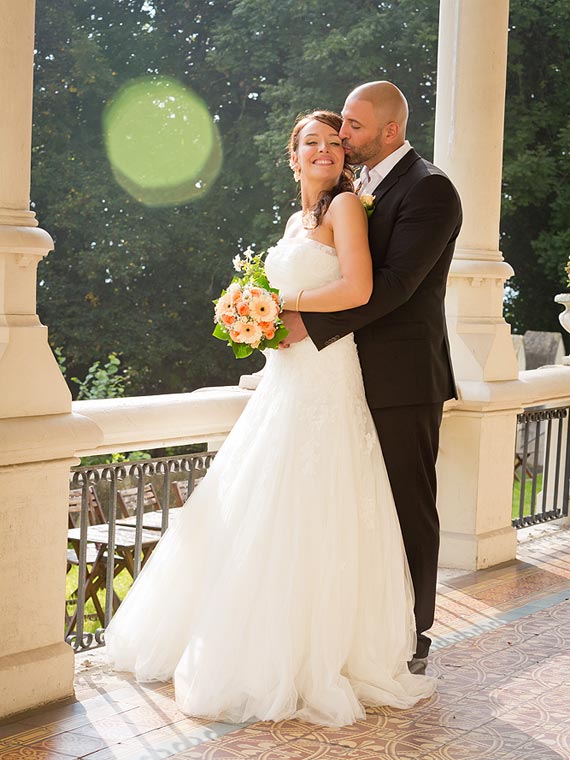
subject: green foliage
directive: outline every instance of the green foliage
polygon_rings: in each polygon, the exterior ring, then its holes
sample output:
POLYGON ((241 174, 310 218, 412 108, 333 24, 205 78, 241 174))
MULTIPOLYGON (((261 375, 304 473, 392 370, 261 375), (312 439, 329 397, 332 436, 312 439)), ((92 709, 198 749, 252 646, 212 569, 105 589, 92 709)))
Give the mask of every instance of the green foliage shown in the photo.
MULTIPOLYGON (((318 106, 341 107, 346 91, 364 79, 389 76, 408 93, 412 109, 412 141, 429 156, 433 129, 433 98, 437 37, 437 3, 428 2, 371 3, 361 0, 349 4, 302 0, 287 3, 265 0, 202 3, 197 0, 80 0, 57 0, 39 7, 37 16, 33 170, 32 193, 40 223, 55 237, 55 251, 41 264, 38 293, 40 317, 49 325, 52 346, 64 346, 71 374, 82 378, 97 359, 115 350, 129 366, 131 394, 183 391, 206 385, 236 383, 243 370, 223 344, 212 339, 212 302, 230 278, 232 257, 251 243, 262 249, 275 242, 296 202, 295 188, 283 150, 296 113, 318 106), (203 97, 217 121, 224 147, 224 166, 214 189, 206 197, 175 208, 147 208, 131 198, 115 182, 103 149, 101 118, 105 105, 124 84, 148 73, 174 77, 203 97)), ((264 361, 252 355, 247 371, 257 371, 264 361)))
POLYGON ((528 329, 560 331, 557 316, 559 309, 553 302, 553 296, 569 287, 565 270, 570 250, 570 187, 567 180, 570 168, 570 68, 568 64, 568 36, 570 32, 570 7, 567 0, 513 0, 511 4, 504 157, 503 203, 501 228, 503 253, 516 272, 510 283, 513 290, 507 302, 507 318, 520 333, 528 329))
POLYGON ((128 380, 128 376, 125 371, 123 373, 119 373, 121 362, 115 353, 109 354, 107 363, 102 366, 99 360, 95 361, 89 369, 85 378, 81 380, 76 377, 70 379, 79 386, 78 399, 105 399, 123 397, 125 394, 125 385, 128 380))
POLYGON ((111 464, 136 461, 147 460, 151 459, 153 455, 148 451, 134 451, 125 453, 121 452, 110 454, 97 455, 84 457, 81 458, 81 466, 95 466, 107 464, 111 464))
MULTIPOLYGON (((123 397, 129 381, 129 374, 128 369, 120 370, 121 362, 115 353, 110 353, 107 363, 102 366, 99 359, 92 364, 83 380, 76 377, 71 378, 71 382, 75 383, 79 388, 78 399, 101 399, 123 397)), ((151 453, 144 451, 135 451, 127 454, 119 453, 85 457, 81 459, 81 466, 90 466, 128 461, 151 459, 151 453)), ((61 347, 55 347, 54 352, 62 373, 66 378, 66 358, 61 347)))
MULTIPOLYGON (((66 577, 66 600, 67 614, 71 616, 76 611, 77 601, 78 575, 78 568, 75 564, 69 570, 66 577)), ((92 599, 88 598, 85 602, 84 612, 85 616, 84 621, 84 631, 94 633, 101 627, 101 623, 98 618, 92 599)), ((113 586, 115 592, 122 601, 134 582, 127 569, 123 569, 114 579, 113 586)), ((105 600, 106 592, 104 587, 97 592, 97 596, 102 609, 105 610, 105 600)))
MULTIPOLYGON (((527 477, 525 481, 523 516, 531 516, 532 493, 534 482, 534 477, 527 477)), ((512 519, 516 519, 520 517, 521 480, 514 479, 513 487, 512 510, 512 519)), ((536 478, 536 493, 539 495, 542 489, 543 473, 537 473, 536 478)), ((535 503, 535 510, 537 509, 535 503)))
POLYGON ((56 346, 53 351, 55 356, 58 363, 59 368, 64 378, 66 378, 67 374, 67 361, 65 356, 63 352, 63 348, 60 346, 56 346))

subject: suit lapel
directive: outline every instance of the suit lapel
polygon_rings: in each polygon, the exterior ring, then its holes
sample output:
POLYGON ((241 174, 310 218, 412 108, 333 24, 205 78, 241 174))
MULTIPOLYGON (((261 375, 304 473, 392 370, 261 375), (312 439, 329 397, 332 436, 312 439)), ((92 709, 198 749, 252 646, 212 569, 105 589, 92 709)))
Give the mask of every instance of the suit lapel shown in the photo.
POLYGON ((411 166, 420 158, 419 154, 412 148, 405 155, 383 179, 375 189, 372 194, 375 200, 375 208, 381 199, 389 190, 397 184, 401 176, 405 175, 411 166))

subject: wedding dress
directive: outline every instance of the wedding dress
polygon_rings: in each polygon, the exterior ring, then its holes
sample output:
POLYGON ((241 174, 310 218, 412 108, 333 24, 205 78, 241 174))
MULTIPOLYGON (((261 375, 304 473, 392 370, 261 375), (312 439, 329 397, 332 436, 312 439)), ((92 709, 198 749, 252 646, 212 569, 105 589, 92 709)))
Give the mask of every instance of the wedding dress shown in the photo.
MULTIPOLYGON (((319 352, 308 338, 286 350, 269 351, 263 379, 176 523, 168 529, 110 624, 105 639, 112 668, 133 672, 139 681, 174 679, 177 704, 186 714, 238 722, 295 718, 328 725, 347 725, 365 716, 363 704, 406 708, 434 692, 435 679, 409 674, 407 664, 415 649, 413 593, 396 512, 376 431, 366 402, 357 351, 351 334, 319 352)), ((273 286, 284 289, 316 288, 341 276, 335 250, 315 240, 283 239, 267 253, 266 270, 273 286)))

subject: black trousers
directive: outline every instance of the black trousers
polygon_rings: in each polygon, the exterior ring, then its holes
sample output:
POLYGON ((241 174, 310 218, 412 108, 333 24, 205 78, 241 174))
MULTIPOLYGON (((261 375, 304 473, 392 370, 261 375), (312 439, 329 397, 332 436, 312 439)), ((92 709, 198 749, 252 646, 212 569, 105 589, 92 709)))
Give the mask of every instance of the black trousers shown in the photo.
POLYGON ((440 423, 442 417, 443 403, 373 409, 372 413, 380 441, 400 523, 415 595, 415 613, 417 636, 416 657, 424 657, 428 655, 431 639, 423 633, 432 626, 434 618, 439 544, 439 520, 436 508, 436 475, 435 466, 438 452, 440 423))

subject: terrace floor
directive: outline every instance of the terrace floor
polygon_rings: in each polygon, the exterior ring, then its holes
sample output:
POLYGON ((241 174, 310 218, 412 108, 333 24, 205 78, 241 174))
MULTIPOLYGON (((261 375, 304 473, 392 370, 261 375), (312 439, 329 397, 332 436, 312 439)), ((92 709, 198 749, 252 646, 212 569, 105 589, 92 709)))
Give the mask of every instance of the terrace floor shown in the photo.
POLYGON ((67 760, 80 757, 92 760, 148 760, 173 757, 200 760, 313 760, 340 758, 351 760, 550 760, 570 757, 570 532, 552 524, 521 536, 518 561, 491 570, 468 573, 447 570, 441 571, 434 642, 429 671, 440 679, 436 695, 409 710, 376 709, 350 727, 330 729, 291 720, 278 724, 259 723, 243 726, 189 719, 176 708, 171 684, 141 685, 106 669, 103 649, 77 655, 76 702, 22 716, 0 727, 0 760, 67 760))

